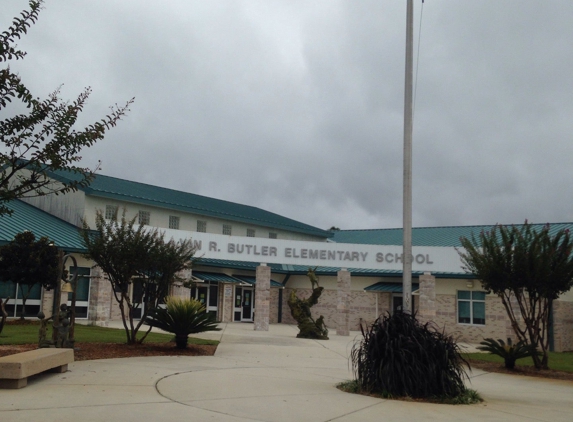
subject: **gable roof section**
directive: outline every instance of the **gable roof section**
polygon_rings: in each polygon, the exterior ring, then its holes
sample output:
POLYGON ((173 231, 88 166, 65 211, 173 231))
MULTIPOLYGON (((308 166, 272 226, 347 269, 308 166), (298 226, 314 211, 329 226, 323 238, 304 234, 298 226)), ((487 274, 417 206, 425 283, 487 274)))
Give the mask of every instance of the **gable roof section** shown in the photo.
POLYGON ((12 216, 0 216, 0 245, 6 244, 13 240, 16 234, 27 230, 33 232, 37 239, 44 236, 52 240, 57 247, 68 252, 86 252, 79 235, 78 228, 52 215, 19 200, 15 200, 5 204, 13 211, 12 216))
MULTIPOLYGON (((446 247, 461 247, 460 237, 471 238, 472 234, 477 237, 481 231, 490 231, 495 225, 483 225, 479 226, 466 226, 432 227, 412 228, 412 246, 419 246, 446 247)), ((350 230, 335 231, 332 240, 338 243, 388 245, 402 246, 403 242, 403 232, 401 228, 393 229, 350 230)), ((550 223, 550 234, 554 234, 561 229, 566 229, 573 230, 573 223, 550 223)), ((547 224, 533 224, 535 230, 540 230, 547 224)), ((514 226, 520 227, 521 223, 514 226)))
MULTIPOLYGON (((175 190, 98 174, 91 183, 89 187, 79 187, 85 194, 89 195, 169 209, 249 224, 261 226, 325 238, 331 237, 332 233, 259 208, 175 190)), ((69 172, 63 171, 50 172, 50 176, 61 181, 71 181, 76 180, 77 176, 69 172)))

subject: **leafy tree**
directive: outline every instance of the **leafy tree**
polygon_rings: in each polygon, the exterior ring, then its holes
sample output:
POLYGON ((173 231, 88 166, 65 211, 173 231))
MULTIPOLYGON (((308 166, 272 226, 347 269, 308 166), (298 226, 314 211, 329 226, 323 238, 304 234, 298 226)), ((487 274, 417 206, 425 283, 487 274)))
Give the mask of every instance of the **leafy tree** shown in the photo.
POLYGON ((148 333, 138 340, 137 334, 148 314, 158 307, 168 294, 170 286, 175 282, 189 282, 177 274, 191 266, 191 260, 195 251, 190 240, 176 242, 172 240, 165 242, 163 233, 155 229, 151 230, 142 225, 135 227, 135 218, 127 221, 124 210, 120 221, 116 218, 106 221, 101 211, 96 212, 95 231, 91 230, 84 220, 81 236, 87 251, 86 257, 93 260, 103 270, 111 284, 115 298, 118 303, 129 344, 142 343, 148 333), (140 320, 136 321, 136 309, 141 309, 140 320))
POLYGON ((20 77, 10 69, 7 62, 23 59, 26 53, 18 49, 14 42, 20 39, 37 20, 44 0, 30 0, 29 9, 22 12, 19 17, 15 17, 11 25, 6 31, 0 32, 0 63, 7 63, 6 67, 0 70, 0 111, 4 111, 9 104, 16 99, 24 105, 28 112, 4 118, 0 123, 0 215, 12 213, 4 203, 25 196, 40 196, 52 193, 58 194, 76 190, 80 187, 89 185, 99 165, 94 169, 85 168, 77 165, 81 159, 80 152, 85 148, 104 138, 105 132, 115 126, 128 109, 133 100, 128 101, 125 106, 112 108, 111 113, 101 120, 81 129, 75 128, 78 116, 83 109, 91 92, 89 86, 72 102, 61 101, 59 88, 49 95, 47 99, 35 98, 22 82, 20 77), (49 171, 65 169, 75 175, 74 181, 54 182, 48 175, 49 171))
POLYGON ((36 241, 34 233, 26 230, 25 232, 17 234, 13 240, 0 248, 0 280, 18 283, 22 300, 21 320, 25 318, 26 312, 25 308, 27 300, 32 290, 36 286, 42 286, 48 290, 55 288, 58 279, 59 259, 59 253, 57 248, 53 246, 47 237, 42 237, 36 241))
POLYGON ((477 239, 474 235, 471 239, 460 238, 464 250, 459 252, 465 270, 472 273, 481 280, 485 289, 494 293, 500 298, 506 310, 517 338, 538 348, 541 352, 541 356, 534 354, 532 358, 537 369, 548 368, 549 332, 549 315, 551 311, 552 301, 573 287, 573 243, 568 230, 560 230, 554 235, 550 234, 549 225, 544 226, 542 230, 536 231, 533 226, 526 221, 521 227, 497 225, 489 232, 482 231, 477 239))

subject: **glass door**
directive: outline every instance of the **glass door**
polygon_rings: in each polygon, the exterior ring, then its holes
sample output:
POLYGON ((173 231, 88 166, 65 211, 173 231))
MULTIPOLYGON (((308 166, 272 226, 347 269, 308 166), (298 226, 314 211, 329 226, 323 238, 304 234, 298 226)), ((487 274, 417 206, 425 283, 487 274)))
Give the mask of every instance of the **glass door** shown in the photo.
POLYGON ((242 316, 241 321, 253 321, 253 288, 243 288, 242 301, 242 316))

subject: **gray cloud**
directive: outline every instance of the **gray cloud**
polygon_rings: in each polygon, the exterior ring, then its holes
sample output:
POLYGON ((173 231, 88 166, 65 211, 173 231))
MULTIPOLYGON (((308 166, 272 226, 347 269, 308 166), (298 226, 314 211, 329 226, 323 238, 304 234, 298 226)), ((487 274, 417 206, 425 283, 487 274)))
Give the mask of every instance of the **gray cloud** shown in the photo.
MULTIPOLYGON (((85 125, 103 116, 111 105, 137 97, 130 114, 106 139, 83 154, 87 166, 101 160, 105 174, 253 205, 321 227, 369 228, 401 226, 402 213, 402 131, 405 23, 405 2, 389 1, 176 1, 48 0, 37 24, 19 44, 30 54, 23 62, 12 64, 35 94, 44 96, 64 82, 63 98, 72 98, 89 84, 94 90, 80 123, 85 125)), ((569 188, 573 150, 573 48, 573 2, 565 1, 484 0, 477 2, 451 2, 431 0, 424 3, 415 114, 414 153, 414 226, 523 222, 524 218, 537 222, 573 220, 569 188)), ((22 0, 3 0, 2 28, 28 3, 22 0)), ((416 32, 419 24, 421 2, 416 0, 416 32)))

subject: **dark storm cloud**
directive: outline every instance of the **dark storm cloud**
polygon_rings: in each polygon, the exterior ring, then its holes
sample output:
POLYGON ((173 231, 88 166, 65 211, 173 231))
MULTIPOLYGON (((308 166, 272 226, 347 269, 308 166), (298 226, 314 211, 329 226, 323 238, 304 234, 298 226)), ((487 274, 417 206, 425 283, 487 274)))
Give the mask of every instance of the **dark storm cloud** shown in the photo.
MULTIPOLYGON (((403 85, 404 81, 405 1, 222 1, 48 0, 37 24, 19 44, 30 53, 23 62, 12 64, 35 94, 44 96, 64 82, 63 98, 72 98, 89 84, 94 90, 81 121, 85 125, 105 115, 109 105, 137 97, 130 114, 108 137, 83 155, 88 166, 101 159, 106 174, 258 206, 321 227, 364 228, 401 226, 403 85)), ((573 220, 569 188, 573 150, 573 85, 572 68, 573 3, 565 0, 548 2, 505 0, 470 2, 429 0, 424 5, 414 129, 414 226, 521 222, 526 218, 536 222, 573 220)), ((3 0, 2 27, 27 4, 22 0, 3 0)), ((421 2, 415 1, 415 26, 418 31, 421 2)))

